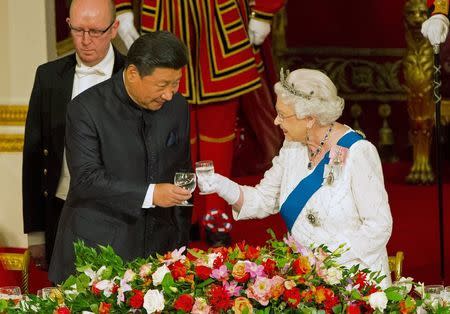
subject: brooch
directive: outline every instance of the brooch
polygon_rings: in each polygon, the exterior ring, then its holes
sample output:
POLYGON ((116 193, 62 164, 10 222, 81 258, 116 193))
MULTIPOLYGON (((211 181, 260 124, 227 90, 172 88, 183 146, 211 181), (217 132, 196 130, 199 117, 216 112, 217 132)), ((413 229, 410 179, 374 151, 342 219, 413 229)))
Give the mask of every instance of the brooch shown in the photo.
POLYGON ((344 147, 336 145, 331 148, 330 153, 330 159, 329 163, 325 165, 324 171, 323 178, 324 179, 323 184, 328 185, 333 185, 334 181, 339 178, 342 172, 342 169, 344 165, 348 149, 344 147))
POLYGON ((318 216, 318 212, 313 210, 314 209, 308 209, 306 213, 306 217, 308 221, 312 226, 316 227, 320 226, 320 221, 318 216))

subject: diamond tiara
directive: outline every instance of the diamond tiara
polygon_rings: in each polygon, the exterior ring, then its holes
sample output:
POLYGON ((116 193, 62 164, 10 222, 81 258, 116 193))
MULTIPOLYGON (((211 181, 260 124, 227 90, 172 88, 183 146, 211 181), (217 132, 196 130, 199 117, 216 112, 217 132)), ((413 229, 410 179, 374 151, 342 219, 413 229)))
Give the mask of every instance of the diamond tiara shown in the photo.
POLYGON ((314 91, 312 91, 308 94, 303 92, 296 89, 293 83, 288 83, 287 78, 289 75, 290 71, 288 70, 285 71, 282 67, 280 73, 280 82, 283 87, 284 88, 289 92, 294 95, 297 96, 310 100, 312 97, 314 93, 314 91))

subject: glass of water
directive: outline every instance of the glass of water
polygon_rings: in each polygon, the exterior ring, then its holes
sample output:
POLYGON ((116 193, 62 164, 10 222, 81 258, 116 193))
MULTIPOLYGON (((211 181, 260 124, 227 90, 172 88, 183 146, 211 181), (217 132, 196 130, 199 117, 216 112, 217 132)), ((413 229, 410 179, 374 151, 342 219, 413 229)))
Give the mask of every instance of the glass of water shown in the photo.
MULTIPOLYGON (((174 184, 187 190, 191 193, 195 190, 196 184, 196 177, 195 173, 187 172, 176 172, 174 178, 174 184)), ((194 206, 187 201, 183 201, 182 203, 177 206, 194 206)))
MULTIPOLYGON (((203 179, 207 177, 212 176, 214 173, 214 165, 212 160, 202 160, 204 161, 199 161, 195 163, 195 169, 197 177, 203 179)), ((214 192, 210 191, 200 191, 199 194, 204 195, 211 194, 214 192)))

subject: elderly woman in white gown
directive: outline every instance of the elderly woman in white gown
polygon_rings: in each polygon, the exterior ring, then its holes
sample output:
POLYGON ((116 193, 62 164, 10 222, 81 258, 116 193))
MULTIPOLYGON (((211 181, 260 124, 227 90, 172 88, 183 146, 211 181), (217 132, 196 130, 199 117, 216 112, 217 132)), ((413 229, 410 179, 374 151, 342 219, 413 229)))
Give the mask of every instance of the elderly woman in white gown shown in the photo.
POLYGON ((336 88, 330 79, 320 71, 308 69, 299 69, 290 73, 281 71, 280 80, 275 86, 277 97, 276 109, 278 114, 274 122, 284 132, 285 141, 278 155, 273 160, 273 166, 267 171, 259 184, 254 187, 241 186, 218 173, 205 178, 199 177, 199 186, 202 191, 215 192, 233 206, 233 217, 238 220, 260 218, 280 212, 294 238, 303 245, 316 245, 325 244, 332 250, 344 243, 350 248, 340 259, 341 263, 348 266, 358 264, 387 275, 381 286, 386 287, 391 283, 386 246, 392 232, 392 220, 379 157, 376 148, 351 128, 335 121, 341 116, 345 101, 338 96, 336 88))

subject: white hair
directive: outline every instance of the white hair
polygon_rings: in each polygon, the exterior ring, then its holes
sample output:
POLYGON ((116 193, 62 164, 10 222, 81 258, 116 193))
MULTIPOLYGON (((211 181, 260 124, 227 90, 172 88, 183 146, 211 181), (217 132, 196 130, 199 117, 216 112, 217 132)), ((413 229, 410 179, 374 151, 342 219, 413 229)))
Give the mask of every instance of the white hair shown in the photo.
POLYGON ((337 95, 337 90, 330 78, 320 71, 311 69, 297 69, 288 75, 284 82, 279 82, 274 85, 275 92, 282 102, 293 107, 298 118, 303 118, 307 116, 311 116, 316 118, 320 125, 327 125, 335 121, 341 116, 344 106, 344 99, 337 95), (309 97, 302 97, 291 92, 294 88, 297 94, 312 95, 309 97), (285 88, 287 83, 290 88, 285 88))

